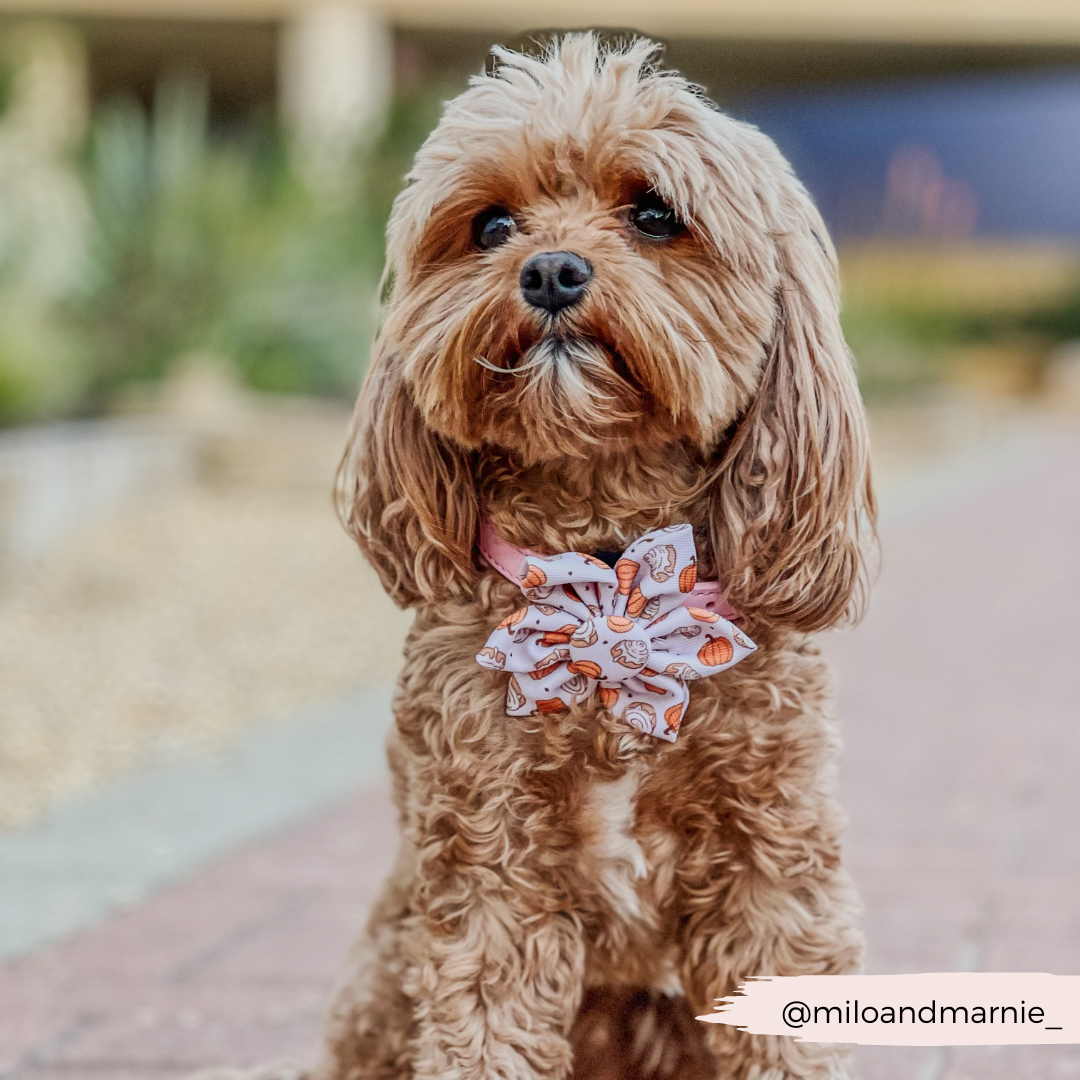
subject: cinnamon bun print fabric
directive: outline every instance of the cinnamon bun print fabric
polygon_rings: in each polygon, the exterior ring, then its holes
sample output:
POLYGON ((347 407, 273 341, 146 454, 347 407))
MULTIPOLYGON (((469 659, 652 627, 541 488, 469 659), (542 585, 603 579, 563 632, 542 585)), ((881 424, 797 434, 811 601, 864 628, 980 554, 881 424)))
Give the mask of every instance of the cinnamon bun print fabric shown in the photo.
POLYGON ((513 716, 558 713, 598 693, 605 707, 641 731, 674 742, 689 699, 688 682, 725 671, 757 648, 736 626, 710 609, 685 606, 697 583, 697 559, 692 526, 684 524, 651 531, 633 543, 612 568, 592 556, 573 551, 548 557, 530 554, 523 559, 518 576, 527 605, 511 613, 494 631, 476 658, 483 667, 510 672, 506 711, 513 716))

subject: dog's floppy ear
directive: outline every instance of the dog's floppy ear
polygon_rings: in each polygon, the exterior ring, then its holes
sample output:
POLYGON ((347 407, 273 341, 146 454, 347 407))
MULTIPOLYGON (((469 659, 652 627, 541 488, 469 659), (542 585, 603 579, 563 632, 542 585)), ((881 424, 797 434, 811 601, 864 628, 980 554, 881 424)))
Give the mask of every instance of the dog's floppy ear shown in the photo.
POLYGON ((469 456, 429 428, 399 372, 392 352, 375 356, 357 403, 350 439, 337 476, 336 499, 341 520, 379 574, 388 593, 402 607, 471 593, 477 577, 472 554, 478 531, 478 510, 469 456))
POLYGON ((835 257, 824 227, 806 192, 791 177, 775 207, 783 222, 774 232, 780 275, 776 296, 777 314, 759 388, 724 449, 710 496, 710 533, 726 596, 736 609, 749 616, 806 632, 857 619, 866 594, 868 556, 874 527, 875 508, 869 475, 869 448, 863 408, 850 355, 841 332, 835 257))

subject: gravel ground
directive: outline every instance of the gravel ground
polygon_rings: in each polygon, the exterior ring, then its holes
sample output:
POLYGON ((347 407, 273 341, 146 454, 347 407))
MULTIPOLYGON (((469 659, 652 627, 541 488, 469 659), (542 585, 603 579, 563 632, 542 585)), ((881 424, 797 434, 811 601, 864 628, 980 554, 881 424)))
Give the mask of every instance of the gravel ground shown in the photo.
POLYGON ((299 410, 262 413, 207 441, 202 482, 162 493, 79 532, 42 560, 0 585, 0 828, 25 825, 55 805, 112 778, 150 764, 198 753, 220 753, 252 726, 340 698, 366 683, 386 684, 396 673, 410 616, 394 607, 336 519, 328 495, 333 468, 343 443, 347 416, 337 411, 299 410))

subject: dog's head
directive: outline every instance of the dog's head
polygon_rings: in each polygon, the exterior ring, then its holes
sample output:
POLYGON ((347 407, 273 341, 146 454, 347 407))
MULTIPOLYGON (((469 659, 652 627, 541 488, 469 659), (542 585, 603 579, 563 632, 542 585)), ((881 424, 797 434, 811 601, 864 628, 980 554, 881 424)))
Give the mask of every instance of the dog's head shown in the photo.
POLYGON ((611 461, 629 445, 692 447, 712 469, 708 530, 727 596, 742 611, 806 630, 832 624, 849 611, 862 579, 860 532, 869 506, 866 440, 861 405, 839 324, 834 255, 815 207, 772 142, 758 130, 722 115, 680 76, 652 68, 655 45, 641 40, 610 50, 589 34, 575 34, 536 57, 496 50, 496 67, 451 103, 419 154, 393 210, 388 233, 389 304, 341 476, 340 496, 346 522, 400 603, 469 593, 477 579, 472 555, 480 517, 474 485, 475 458, 489 447, 511 452, 524 466, 565 457, 611 461))

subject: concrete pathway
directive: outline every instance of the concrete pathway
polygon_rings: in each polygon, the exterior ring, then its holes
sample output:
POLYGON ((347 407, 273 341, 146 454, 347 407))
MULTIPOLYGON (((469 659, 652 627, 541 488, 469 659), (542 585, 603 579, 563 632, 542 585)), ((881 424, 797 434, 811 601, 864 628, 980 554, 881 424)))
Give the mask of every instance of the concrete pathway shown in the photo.
POLYGON ((73 802, 34 827, 0 836, 0 959, 12 958, 93 923, 114 908, 133 905, 165 884, 184 876, 217 854, 304 817, 386 773, 384 742, 390 719, 390 688, 378 688, 299 720, 268 726, 216 759, 199 758, 127 778, 90 797, 73 802))
MULTIPOLYGON (((870 972, 1006 970, 1080 974, 1080 723, 1080 631, 1080 435, 1049 433, 1017 440, 934 473, 906 491, 894 487, 883 527, 885 563, 870 615, 859 629, 824 641, 837 669, 846 741, 840 784, 851 822, 847 857, 865 898, 870 972)), ((285 827, 226 851, 134 906, 0 967, 0 1077, 23 1080, 166 1080, 209 1062, 253 1063, 277 1056, 311 1057, 332 979, 393 854, 394 823, 386 792, 377 787, 285 827)), ((860 1048, 856 1058, 862 1080, 1042 1080, 1080 1076, 1080 1046, 940 1049, 860 1048)))

